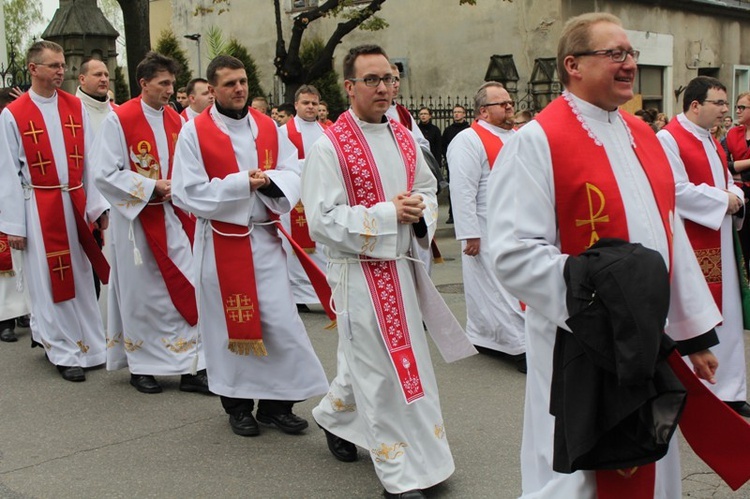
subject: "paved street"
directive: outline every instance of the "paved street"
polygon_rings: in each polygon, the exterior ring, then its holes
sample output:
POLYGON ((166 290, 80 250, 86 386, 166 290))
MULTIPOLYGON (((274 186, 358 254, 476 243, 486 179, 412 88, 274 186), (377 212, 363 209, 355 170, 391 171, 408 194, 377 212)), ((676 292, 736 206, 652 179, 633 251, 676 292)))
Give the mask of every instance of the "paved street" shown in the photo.
MULTIPOLYGON (((360 448, 360 461, 349 464, 338 462, 328 452, 322 431, 313 425, 301 436, 285 435, 275 429, 262 428, 260 437, 244 438, 233 435, 217 398, 178 392, 179 377, 163 378, 165 391, 156 395, 139 394, 129 384, 127 371, 88 370, 86 383, 77 384, 63 381, 38 348, 31 351, 28 331, 23 331, 18 344, 0 343, 0 498, 240 497, 257 498, 378 498, 382 491, 366 452, 360 448)), ((520 493, 519 456, 525 376, 516 372, 512 363, 496 356, 480 355, 449 365, 432 349, 447 431, 458 470, 447 482, 430 491, 430 498, 513 498, 520 493)), ((438 241, 447 263, 434 267, 433 278, 461 323, 465 320, 459 249, 449 228, 441 228, 438 241)), ((684 496, 697 498, 750 497, 750 484, 734 494, 692 454, 687 445, 682 445, 684 496)), ((323 329, 329 322, 322 312, 302 315, 316 350, 330 378, 335 372, 336 332, 323 329)), ((317 398, 296 405, 296 413, 310 420, 317 398)))

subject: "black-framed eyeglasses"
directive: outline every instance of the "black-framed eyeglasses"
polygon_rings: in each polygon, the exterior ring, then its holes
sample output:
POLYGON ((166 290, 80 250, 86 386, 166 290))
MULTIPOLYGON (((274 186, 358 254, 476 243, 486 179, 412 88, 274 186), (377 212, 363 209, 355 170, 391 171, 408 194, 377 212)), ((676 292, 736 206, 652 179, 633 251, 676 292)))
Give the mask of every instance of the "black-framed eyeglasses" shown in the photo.
POLYGON ((729 102, 725 100, 720 100, 704 99, 703 103, 707 102, 715 105, 719 107, 729 106, 729 102))
POLYGON ((387 86, 392 86, 399 79, 391 75, 387 75, 382 77, 379 77, 375 75, 368 75, 362 78, 350 78, 347 80, 354 82, 363 82, 366 86, 371 87, 378 87, 381 81, 387 86))
POLYGON ((57 71, 61 69, 65 71, 69 68, 66 64, 56 63, 49 64, 41 63, 34 63, 35 65, 40 66, 44 66, 49 68, 55 71, 57 71))
POLYGON ((499 106, 504 107, 511 106, 515 106, 515 101, 511 100, 505 100, 507 101, 503 101, 497 102, 484 104, 484 105, 480 107, 486 107, 499 106))
POLYGON ((640 53, 640 51, 632 49, 631 50, 615 49, 603 49, 599 50, 579 52, 571 54, 575 57, 584 56, 608 56, 614 62, 621 63, 625 61, 629 54, 637 63, 640 53))
POLYGON ((748 110, 748 106, 741 105, 737 105, 735 109, 739 112, 744 112, 747 108, 748 110))

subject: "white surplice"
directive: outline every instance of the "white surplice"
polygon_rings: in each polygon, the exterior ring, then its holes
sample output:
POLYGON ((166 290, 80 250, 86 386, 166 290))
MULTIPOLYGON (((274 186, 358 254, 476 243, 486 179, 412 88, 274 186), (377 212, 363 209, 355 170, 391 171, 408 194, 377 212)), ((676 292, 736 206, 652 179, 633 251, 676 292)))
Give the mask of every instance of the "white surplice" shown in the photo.
POLYGON ((388 124, 371 124, 355 119, 370 147, 381 180, 385 199, 369 208, 348 205, 347 195, 334 146, 327 137, 316 142, 307 158, 302 183, 302 193, 312 237, 326 244, 329 259, 328 282, 334 291, 339 337, 337 373, 326 396, 312 412, 316 421, 330 432, 367 450, 370 454, 380 481, 389 492, 398 493, 413 489, 424 489, 446 480, 454 472, 454 464, 446 437, 436 382, 423 327, 412 266, 421 264, 406 258, 411 246, 427 248, 437 225, 436 181, 418 148, 416 172, 412 192, 423 196, 427 209, 423 212, 429 235, 418 240, 413 235, 411 225, 398 224, 393 197, 407 190, 405 168, 395 140, 388 124), (365 276, 358 260, 360 255, 395 261, 401 286, 400 290, 413 349, 425 396, 407 405, 401 386, 380 332, 365 276))
MULTIPOLYGON (((78 87, 75 95, 80 99, 89 117, 90 126, 89 131, 93 133, 94 141, 98 133, 104 120, 112 111, 112 108, 107 95, 105 100, 101 101, 94 98, 82 91, 81 87, 78 87)), ((108 284, 101 283, 98 303, 104 326, 106 332, 108 329, 108 284)), ((111 244, 108 231, 102 231, 101 234, 104 244, 102 248, 103 253, 108 262, 112 262, 111 244)), ((95 171, 97 165, 91 165, 95 171)))
MULTIPOLYGON (((525 350, 524 329, 524 313, 519 302, 503 288, 493 270, 487 241, 487 183, 491 170, 486 151, 478 134, 470 127, 456 135, 448 147, 447 158, 450 170, 450 195, 453 208, 454 226, 456 239, 462 241, 462 249, 465 249, 467 239, 480 239, 479 255, 471 256, 462 253, 462 268, 467 317, 466 332, 473 344, 512 355, 522 354, 525 350)), ((478 124, 506 143, 516 132, 491 125, 483 120, 477 120, 478 124)))
MULTIPOLYGON (((310 281, 299 260, 287 239, 282 237, 282 244, 286 253, 289 272, 289 277, 292 288, 295 304, 319 304, 320 300, 314 290, 310 281)), ((309 122, 295 116, 293 120, 302 137, 304 150, 309 151, 314 143, 323 135, 324 131, 321 125, 316 121, 309 122)), ((326 271, 327 261, 325 254, 325 248, 323 244, 315 242, 315 251, 309 254, 311 258, 324 273, 326 271)), ((291 234, 291 228, 290 213, 285 213, 280 218, 287 231, 291 234)), ((279 128, 284 136, 288 137, 287 123, 279 128)), ((304 169, 304 158, 298 162, 300 171, 304 169)), ((325 185, 325 179, 318 179, 321 185, 325 185)))
POLYGON ((172 189, 175 203, 197 216, 194 252, 195 256, 194 272, 199 311, 199 327, 204 344, 209 385, 212 392, 227 397, 247 399, 300 400, 325 393, 327 389, 326 377, 296 309, 289 282, 285 256, 277 229, 269 221, 269 213, 287 213, 299 200, 299 180, 296 148, 278 130, 279 150, 277 169, 265 171, 285 197, 272 198, 250 189, 247 171, 258 169, 257 151, 252 137, 257 137, 258 127, 251 115, 237 121, 219 114, 214 105, 210 112, 220 129, 229 135, 240 171, 210 182, 203 163, 194 120, 189 121, 181 131, 176 150, 172 189), (228 349, 228 334, 216 270, 211 220, 249 227, 264 344, 268 352, 266 357, 236 355, 228 349))
MULTIPOLYGON (((71 199, 67 191, 62 194, 64 213, 60 214, 65 220, 75 283, 75 298, 57 303, 53 302, 49 272, 34 191, 31 187, 29 167, 16 121, 7 107, 0 115, 0 233, 27 237, 27 246, 23 254, 23 281, 28 290, 33 315, 32 334, 35 341, 43 344, 50 361, 55 365, 90 367, 105 363, 105 337, 101 318, 96 299, 91 265, 79 243, 71 199)), ((40 109, 51 144, 58 177, 61 184, 68 184, 68 164, 57 103, 57 93, 48 99, 28 90, 34 104, 40 109)), ((85 150, 84 171, 82 181, 86 196, 85 216, 89 222, 96 220, 110 206, 94 186, 92 169, 89 157, 93 143, 92 134, 85 133, 85 150)), ((83 130, 87 132, 89 128, 88 115, 83 111, 83 130)))
POLYGON ((23 291, 18 289, 18 269, 22 268, 20 262, 23 257, 22 252, 15 250, 10 250, 12 255, 14 271, 12 275, 10 274, 0 275, 0 321, 12 319, 28 314, 30 310, 27 297, 23 291))
POLYGON ((657 135, 667 153, 675 177, 677 210, 681 217, 713 230, 719 230, 721 235, 722 287, 722 308, 723 322, 716 329, 720 344, 711 348, 719 362, 719 368, 716 374, 716 384, 704 383, 719 399, 726 401, 746 401, 746 366, 742 311, 738 272, 735 255, 732 229, 733 217, 727 214, 728 198, 727 190, 744 199, 743 190, 734 184, 731 174, 722 164, 709 131, 696 125, 686 118, 683 113, 674 118, 702 143, 711 168, 715 187, 704 184, 696 185, 689 180, 675 140, 668 130, 661 130, 657 135))
MULTIPOLYGON (((127 366, 132 374, 155 375, 187 374, 194 368, 203 369, 205 365, 197 326, 190 326, 174 306, 159 268, 147 242, 139 217, 142 211, 147 205, 157 182, 131 170, 131 161, 134 147, 128 148, 119 118, 114 112, 103 122, 92 157, 95 165, 97 186, 112 205, 110 216, 111 265, 107 355, 107 370, 117 370, 127 366), (134 254, 137 248, 142 263, 137 264, 134 254)), ((192 283, 192 254, 190 242, 172 207, 167 203, 164 210, 169 258, 192 283)), ((163 110, 156 110, 141 101, 142 108, 156 140, 160 179, 167 179, 169 160, 168 140, 163 122, 163 110)))
MULTIPOLYGON (((488 230, 490 250, 495 270, 506 289, 528 305, 526 320, 526 351, 528 367, 521 460, 523 498, 594 498, 596 493, 595 474, 589 471, 561 474, 552 471, 554 419, 549 413, 553 350, 557 327, 567 329, 566 285, 562 273, 568 255, 561 253, 555 205, 555 188, 548 140, 540 125, 533 120, 503 147, 490 177, 488 187, 488 230)), ((617 112, 608 112, 566 93, 578 110, 580 120, 603 145, 617 181, 626 215, 630 240, 659 251, 669 266, 670 261, 665 230, 648 180, 633 150, 629 132, 617 112)), ((690 339, 708 331, 722 319, 706 286, 679 216, 675 216, 670 305, 667 332, 676 340, 690 339)), ((681 479, 676 439, 672 439, 668 455, 656 463, 657 478, 655 498, 681 498, 681 479)))

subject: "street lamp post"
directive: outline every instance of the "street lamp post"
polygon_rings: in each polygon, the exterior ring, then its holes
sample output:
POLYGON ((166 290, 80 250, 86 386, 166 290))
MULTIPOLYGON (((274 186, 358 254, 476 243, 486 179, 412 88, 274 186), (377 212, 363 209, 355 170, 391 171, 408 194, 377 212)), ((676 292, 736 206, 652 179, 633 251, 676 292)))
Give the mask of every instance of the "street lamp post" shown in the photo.
POLYGON ((195 41, 197 43, 198 59, 197 57, 198 65, 198 75, 202 78, 201 57, 200 43, 201 33, 195 33, 191 34, 184 35, 185 38, 195 41))

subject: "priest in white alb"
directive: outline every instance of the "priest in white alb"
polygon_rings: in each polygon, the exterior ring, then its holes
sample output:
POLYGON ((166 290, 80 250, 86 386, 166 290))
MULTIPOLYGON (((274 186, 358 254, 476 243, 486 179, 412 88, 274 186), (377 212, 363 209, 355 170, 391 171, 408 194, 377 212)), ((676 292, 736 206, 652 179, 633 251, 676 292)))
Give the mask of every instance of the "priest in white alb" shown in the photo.
POLYGON ((298 153, 269 117, 247 106, 248 80, 243 63, 232 56, 220 55, 213 59, 206 70, 210 90, 215 99, 214 105, 184 126, 177 144, 173 189, 175 204, 196 216, 194 277, 200 317, 199 328, 204 344, 209 385, 220 398, 233 432, 242 436, 257 436, 260 432, 258 423, 276 427, 285 433, 298 434, 308 427, 308 422, 291 411, 296 402, 325 393, 327 386, 325 374, 295 307, 275 217, 292 209, 299 199, 298 153), (258 411, 253 417, 256 398, 258 411))
POLYGON ((0 232, 7 234, 10 247, 24 252, 22 278, 30 294, 33 315, 32 326, 33 344, 43 346, 50 362, 56 365, 63 378, 69 381, 85 381, 84 368, 100 365, 105 362, 105 337, 94 288, 92 263, 103 282, 108 280, 109 268, 91 233, 90 224, 106 229, 108 204, 95 187, 88 157, 94 139, 87 131, 89 122, 79 99, 60 90, 66 68, 62 47, 52 42, 38 40, 27 51, 27 61, 32 80, 31 89, 8 106, 0 115, 0 232))

